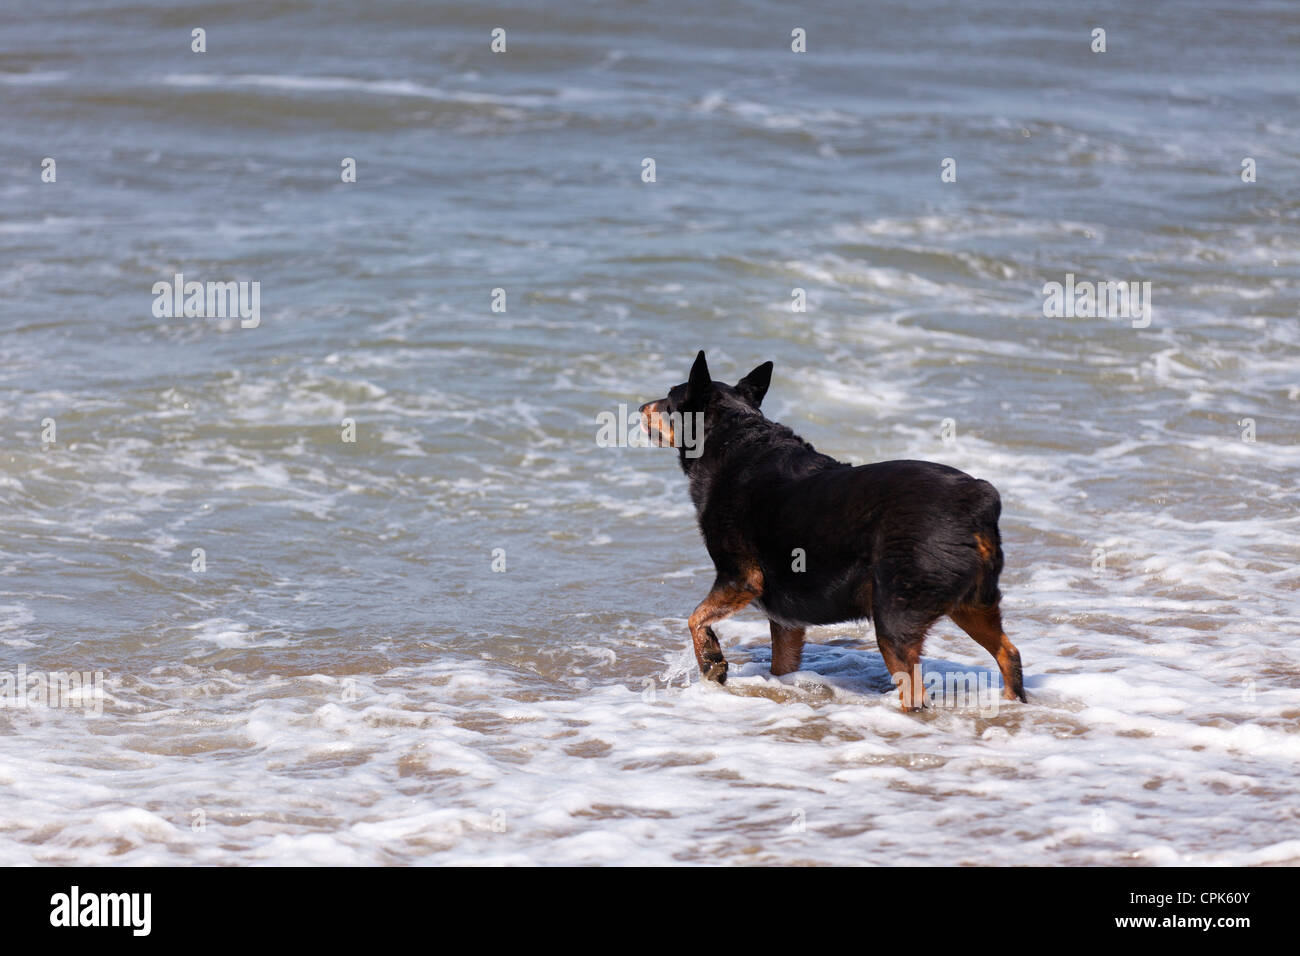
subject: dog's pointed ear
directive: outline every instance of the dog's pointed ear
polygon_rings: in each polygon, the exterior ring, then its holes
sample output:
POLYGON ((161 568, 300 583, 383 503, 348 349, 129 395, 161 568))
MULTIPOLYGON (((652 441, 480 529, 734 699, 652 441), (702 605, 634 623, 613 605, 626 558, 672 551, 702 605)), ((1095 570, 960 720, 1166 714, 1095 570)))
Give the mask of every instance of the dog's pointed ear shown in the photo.
POLYGON ((704 351, 700 349, 693 364, 688 381, 687 396, 687 401, 700 401, 707 397, 712 390, 713 386, 704 351))
POLYGON ((770 385, 773 362, 769 361, 758 366, 738 382, 736 387, 737 391, 746 397, 755 408, 759 407, 770 385))

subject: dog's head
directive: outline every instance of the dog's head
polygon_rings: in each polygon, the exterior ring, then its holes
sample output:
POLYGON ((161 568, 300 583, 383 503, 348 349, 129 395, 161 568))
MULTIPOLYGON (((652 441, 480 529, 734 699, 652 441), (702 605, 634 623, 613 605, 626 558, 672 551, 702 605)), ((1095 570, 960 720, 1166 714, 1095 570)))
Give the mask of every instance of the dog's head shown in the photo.
POLYGON ((773 363, 769 361, 760 365, 733 386, 711 380, 705 354, 702 349, 695 359, 688 381, 670 388, 666 397, 640 405, 641 426, 655 445, 680 447, 686 457, 698 457, 703 448, 704 430, 710 421, 727 412, 757 413, 770 384, 773 363))

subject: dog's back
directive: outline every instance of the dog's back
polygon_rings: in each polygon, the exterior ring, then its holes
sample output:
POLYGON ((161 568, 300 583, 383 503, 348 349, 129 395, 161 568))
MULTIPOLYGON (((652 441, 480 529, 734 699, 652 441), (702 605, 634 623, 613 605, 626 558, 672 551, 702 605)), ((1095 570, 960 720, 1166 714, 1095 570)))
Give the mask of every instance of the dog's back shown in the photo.
POLYGON ((787 480, 760 472, 741 494, 748 501, 740 526, 748 529, 766 584, 760 606, 772 616, 791 625, 818 625, 874 617, 872 605, 877 579, 890 594, 906 595, 908 605, 940 615, 956 604, 997 604, 1002 557, 997 523, 1001 505, 994 486, 946 466, 922 461, 892 461, 860 466, 835 468, 787 480))

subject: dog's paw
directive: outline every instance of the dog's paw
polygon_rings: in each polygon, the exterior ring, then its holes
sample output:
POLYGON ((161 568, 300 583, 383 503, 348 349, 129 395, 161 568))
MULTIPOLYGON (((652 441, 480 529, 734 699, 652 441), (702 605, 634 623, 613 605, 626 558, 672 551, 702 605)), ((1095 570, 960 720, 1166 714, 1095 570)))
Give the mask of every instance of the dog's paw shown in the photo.
POLYGON ((728 665, 725 659, 718 659, 720 660, 710 662, 707 669, 704 674, 704 679, 714 681, 720 684, 725 684, 728 670, 728 665))

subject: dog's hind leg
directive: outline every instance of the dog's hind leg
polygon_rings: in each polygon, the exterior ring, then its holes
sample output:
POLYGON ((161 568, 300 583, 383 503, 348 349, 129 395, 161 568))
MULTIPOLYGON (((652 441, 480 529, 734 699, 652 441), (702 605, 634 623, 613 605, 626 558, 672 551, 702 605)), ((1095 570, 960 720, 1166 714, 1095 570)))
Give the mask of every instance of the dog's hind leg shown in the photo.
POLYGON ((800 669, 805 633, 805 628, 788 627, 770 620, 772 647, 771 673, 776 676, 787 674, 800 669))
POLYGON ((991 654, 996 660, 1002 676, 1004 686, 1002 695, 1004 699, 1027 702, 1023 684, 1021 662, 1019 652, 1003 632, 1000 610, 997 605, 981 607, 964 605, 950 609, 949 615, 964 631, 991 654))
POLYGON ((899 690, 900 704, 904 711, 920 711, 928 701, 920 661, 925 634, 939 615, 885 607, 883 602, 877 601, 873 614, 877 644, 889 674, 899 690))
POLYGON ((740 610, 761 594, 761 576, 756 572, 741 581, 725 581, 719 577, 706 597, 697 607, 689 618, 689 626, 697 662, 705 679, 714 680, 721 684, 726 682, 727 664, 712 626, 740 610))

